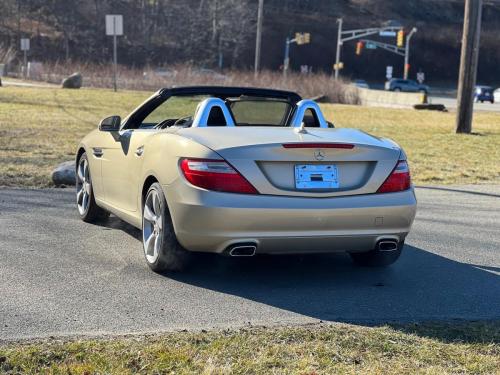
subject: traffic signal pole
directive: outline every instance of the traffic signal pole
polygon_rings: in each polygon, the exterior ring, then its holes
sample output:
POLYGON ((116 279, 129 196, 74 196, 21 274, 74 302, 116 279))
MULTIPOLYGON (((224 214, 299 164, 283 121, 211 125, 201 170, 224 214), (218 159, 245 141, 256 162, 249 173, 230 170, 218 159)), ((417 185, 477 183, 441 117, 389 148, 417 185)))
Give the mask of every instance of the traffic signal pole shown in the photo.
POLYGON ((336 50, 336 59, 334 67, 334 76, 335 80, 338 80, 340 68, 340 57, 342 41, 342 28, 343 22, 342 18, 338 18, 340 19, 337 19, 338 27, 338 34, 336 50))
POLYGON ((410 41, 413 34, 417 32, 417 28, 414 27, 411 31, 407 36, 406 41, 405 51, 404 64, 404 80, 408 79, 409 70, 410 66, 409 67, 410 49, 410 41))
POLYGON ((383 32, 397 32, 403 28, 400 26, 391 26, 375 28, 371 28, 350 30, 343 30, 343 23, 341 17, 337 21, 339 25, 338 32, 335 64, 334 67, 334 76, 336 80, 339 78, 340 69, 342 65, 340 61, 341 52, 341 48, 344 42, 348 41, 362 38, 371 35, 383 32))
POLYGON ((285 53, 283 67, 283 73, 285 80, 286 78, 289 67, 290 57, 289 59, 290 46, 292 43, 296 43, 298 45, 302 45, 310 43, 310 39, 311 39, 310 33, 296 33, 295 38, 291 39, 290 37, 287 37, 285 47, 285 53))
POLYGON ((286 79, 287 75, 289 64, 289 55, 291 39, 288 37, 287 36, 285 47, 285 54, 283 68, 283 74, 286 79))

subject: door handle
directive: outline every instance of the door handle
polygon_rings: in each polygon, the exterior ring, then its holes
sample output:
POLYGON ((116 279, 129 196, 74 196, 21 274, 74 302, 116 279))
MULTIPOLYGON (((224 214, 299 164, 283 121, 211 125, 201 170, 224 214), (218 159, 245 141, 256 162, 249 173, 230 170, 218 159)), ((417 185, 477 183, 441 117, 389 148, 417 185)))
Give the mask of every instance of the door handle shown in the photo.
POLYGON ((144 150, 144 146, 141 146, 137 148, 135 152, 135 154, 139 157, 143 155, 144 150))
POLYGON ((101 148, 93 148, 93 155, 96 157, 101 157, 103 156, 103 152, 101 148))

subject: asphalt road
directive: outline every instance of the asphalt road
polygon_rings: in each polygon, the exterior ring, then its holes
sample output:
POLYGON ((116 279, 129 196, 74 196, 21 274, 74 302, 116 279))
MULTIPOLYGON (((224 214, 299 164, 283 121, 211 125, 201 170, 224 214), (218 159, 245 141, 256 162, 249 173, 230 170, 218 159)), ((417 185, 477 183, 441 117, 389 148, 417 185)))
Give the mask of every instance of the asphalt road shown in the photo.
MULTIPOLYGON (((455 97, 445 96, 435 96, 431 95, 429 98, 429 103, 444 104, 448 110, 457 110, 457 100, 455 97)), ((483 111, 500 112, 500 102, 496 102, 492 105, 489 101, 484 103, 474 103, 474 111, 483 111)))
POLYGON ((112 217, 105 226, 85 224, 77 218, 72 190, 28 190, 0 189, 0 340, 67 335, 141 333, 175 330, 243 326, 249 324, 267 325, 308 323, 321 320, 373 324, 391 321, 416 321, 442 319, 500 319, 500 186, 418 189, 419 209, 417 218, 403 254, 398 263, 386 269, 356 268, 344 254, 301 257, 267 257, 242 260, 203 255, 193 269, 186 274, 163 276, 151 272, 144 263, 138 231, 112 217))

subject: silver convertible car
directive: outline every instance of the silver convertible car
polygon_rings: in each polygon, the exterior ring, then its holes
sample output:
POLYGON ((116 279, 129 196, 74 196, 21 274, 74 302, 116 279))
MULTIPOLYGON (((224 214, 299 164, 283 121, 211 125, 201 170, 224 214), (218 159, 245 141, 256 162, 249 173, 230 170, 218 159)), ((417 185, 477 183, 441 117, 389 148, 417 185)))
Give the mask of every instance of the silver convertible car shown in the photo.
POLYGON ((181 270, 196 252, 214 252, 230 256, 330 252, 348 252, 357 264, 372 266, 387 266, 398 258, 416 213, 416 201, 405 153, 396 143, 354 129, 336 128, 325 119, 317 103, 304 99, 292 92, 264 89, 225 87, 181 87, 159 90, 123 120, 118 116, 107 117, 79 144, 76 159, 76 198, 79 215, 86 223, 104 220, 110 212, 141 230, 146 263, 156 272, 181 270))

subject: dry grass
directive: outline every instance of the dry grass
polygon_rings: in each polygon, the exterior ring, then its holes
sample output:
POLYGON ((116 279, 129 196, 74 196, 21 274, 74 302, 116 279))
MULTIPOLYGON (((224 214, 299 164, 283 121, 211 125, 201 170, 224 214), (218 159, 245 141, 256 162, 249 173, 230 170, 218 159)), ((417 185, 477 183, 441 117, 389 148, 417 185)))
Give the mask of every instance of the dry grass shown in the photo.
MULTIPOLYGON (((357 104, 358 99, 355 91, 348 89, 345 82, 332 80, 330 75, 323 73, 303 75, 291 71, 285 80, 281 72, 271 71, 263 71, 255 78, 253 71, 226 71, 222 74, 212 71, 202 70, 186 65, 176 65, 167 69, 154 70, 150 68, 140 69, 122 66, 118 67, 118 87, 127 90, 144 90, 155 91, 160 88, 165 87, 196 85, 211 85, 232 86, 263 87, 295 91, 308 98, 324 95, 328 97, 329 101, 336 103, 357 104)), ((110 64, 101 65, 77 63, 69 64, 53 64, 47 63, 31 78, 51 83, 60 84, 62 79, 75 72, 81 72, 84 79, 84 87, 113 88, 113 70, 110 64)))
POLYGON ((473 135, 458 135, 454 133, 455 119, 455 113, 447 113, 431 111, 418 111, 402 109, 372 108, 336 105, 323 105, 325 116, 341 127, 349 127, 358 128, 377 136, 391 138, 403 147, 407 154, 414 180, 418 184, 455 184, 495 182, 500 181, 500 114, 492 112, 476 112, 474 116, 473 135))
MULTIPOLYGON (((145 92, 125 91, 114 93, 110 90, 95 89, 69 90, 2 87, 0 91, 0 185, 16 186, 46 187, 51 185, 50 172, 59 162, 73 159, 79 139, 95 127, 100 119, 111 114, 126 115, 150 94, 145 92)), ((360 128, 376 135, 390 137, 402 145, 408 154, 414 179, 417 184, 437 183, 442 184, 491 182, 500 180, 500 115, 493 113, 476 113, 473 129, 481 135, 454 135, 453 130, 454 114, 395 109, 387 109, 325 104, 323 108, 327 118, 335 122, 337 126, 360 128)))
POLYGON ((500 367, 500 325, 495 323, 430 324, 372 328, 343 324, 280 328, 255 328, 197 333, 182 332, 145 337, 113 338, 97 340, 60 341, 56 340, 27 344, 10 344, 0 348, 0 373, 46 374, 217 374, 434 374, 498 374, 500 367))

